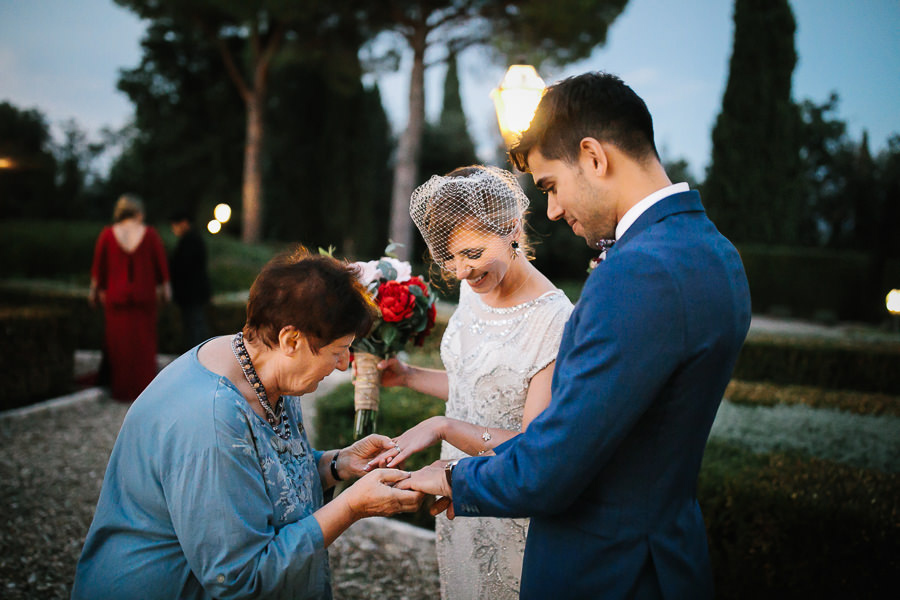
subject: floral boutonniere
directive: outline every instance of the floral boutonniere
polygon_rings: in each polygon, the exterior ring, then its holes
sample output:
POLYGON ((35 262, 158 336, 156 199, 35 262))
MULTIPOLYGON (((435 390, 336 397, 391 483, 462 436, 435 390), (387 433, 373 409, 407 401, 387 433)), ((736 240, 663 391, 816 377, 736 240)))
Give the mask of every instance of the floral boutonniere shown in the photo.
POLYGON ((614 239, 604 239, 597 243, 597 247, 600 251, 599 255, 590 259, 587 272, 590 273, 605 260, 608 250, 614 245, 615 241, 614 239))

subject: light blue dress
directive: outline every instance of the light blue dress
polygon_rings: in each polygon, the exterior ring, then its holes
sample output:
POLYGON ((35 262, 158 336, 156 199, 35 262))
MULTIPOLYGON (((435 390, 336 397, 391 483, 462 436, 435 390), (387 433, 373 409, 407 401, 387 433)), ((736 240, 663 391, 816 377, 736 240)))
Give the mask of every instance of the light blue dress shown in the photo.
POLYGON ((322 453, 314 451, 296 425, 301 422, 300 400, 291 397, 287 403, 295 443, 293 449, 278 452, 275 432, 251 408, 231 382, 200 365, 195 347, 163 370, 134 403, 127 414, 110 457, 96 512, 76 570, 72 599, 291 598, 331 598, 330 575, 322 531, 312 514, 323 505, 323 492, 316 466, 322 453))

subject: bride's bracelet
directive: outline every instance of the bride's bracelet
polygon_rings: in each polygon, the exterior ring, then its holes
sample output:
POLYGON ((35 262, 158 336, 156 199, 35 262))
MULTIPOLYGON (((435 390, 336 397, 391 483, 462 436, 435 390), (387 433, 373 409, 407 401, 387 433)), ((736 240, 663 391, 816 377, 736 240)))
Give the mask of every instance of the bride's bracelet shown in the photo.
MULTIPOLYGON (((491 435, 488 428, 485 428, 484 434, 483 432, 480 438, 484 441, 485 445, 492 439, 491 435)), ((481 456, 492 449, 488 447, 481 450, 476 455, 481 456)))

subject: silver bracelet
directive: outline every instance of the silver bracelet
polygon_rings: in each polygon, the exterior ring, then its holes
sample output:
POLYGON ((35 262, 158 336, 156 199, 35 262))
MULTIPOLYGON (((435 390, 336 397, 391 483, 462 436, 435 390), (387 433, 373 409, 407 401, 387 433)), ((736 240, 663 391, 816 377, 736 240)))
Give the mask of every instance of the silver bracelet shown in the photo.
MULTIPOLYGON (((485 432, 480 436, 486 445, 492 438, 488 428, 485 428, 485 432)), ((480 456, 491 450, 490 448, 486 448, 479 451, 476 455, 480 456)))

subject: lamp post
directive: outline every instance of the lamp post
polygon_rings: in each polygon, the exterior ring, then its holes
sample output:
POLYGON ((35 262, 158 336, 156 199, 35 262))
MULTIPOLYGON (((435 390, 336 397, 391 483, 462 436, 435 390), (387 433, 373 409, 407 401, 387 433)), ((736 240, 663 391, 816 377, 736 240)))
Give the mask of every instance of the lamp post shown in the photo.
POLYGON ((900 289, 892 289, 887 295, 885 300, 886 308, 892 314, 893 328, 894 332, 900 331, 900 289))
POLYGON ((491 92, 491 97, 494 103, 500 129, 504 141, 508 147, 515 143, 530 124, 545 88, 545 83, 537 73, 534 67, 530 65, 517 64, 510 66, 498 87, 491 92))

